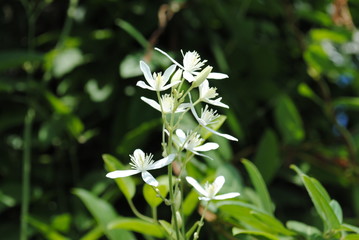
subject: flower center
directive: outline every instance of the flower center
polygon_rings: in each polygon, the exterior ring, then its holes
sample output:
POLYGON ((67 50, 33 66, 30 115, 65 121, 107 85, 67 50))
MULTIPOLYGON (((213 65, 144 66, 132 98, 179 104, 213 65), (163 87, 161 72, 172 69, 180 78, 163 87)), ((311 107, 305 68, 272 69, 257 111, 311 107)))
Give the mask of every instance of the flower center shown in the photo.
POLYGON ((210 88, 203 94, 202 98, 205 99, 210 99, 215 97, 219 94, 216 92, 217 88, 213 87, 210 88))
POLYGON ((161 97, 161 103, 162 109, 164 112, 165 113, 172 113, 174 109, 175 101, 175 100, 171 95, 167 94, 166 94, 161 97))
POLYGON ((207 182, 204 187, 205 192, 206 190, 207 196, 205 197, 212 198, 215 196, 216 192, 216 186, 213 184, 211 184, 207 182))
POLYGON ((200 145, 203 139, 199 136, 201 135, 195 132, 190 132, 188 135, 186 146, 187 149, 192 149, 200 145))
POLYGON ((203 60, 201 63, 201 60, 200 55, 195 51, 192 52, 188 51, 184 56, 183 63, 184 69, 187 71, 192 73, 198 70, 200 70, 207 60, 203 60))
POLYGON ((155 84, 154 82, 155 88, 156 90, 160 90, 163 86, 163 77, 161 72, 159 73, 153 73, 153 77, 155 84))
POLYGON ((217 114, 217 111, 212 109, 208 110, 208 105, 206 105, 204 109, 202 107, 201 112, 201 116, 200 120, 202 121, 202 124, 206 126, 207 125, 212 124, 217 122, 216 119, 221 115, 217 114))
POLYGON ((141 155, 133 156, 135 155, 130 155, 131 164, 130 162, 130 164, 133 169, 138 169, 136 170, 142 171, 146 170, 148 166, 154 163, 154 160, 152 160, 153 156, 152 154, 139 154, 141 155))

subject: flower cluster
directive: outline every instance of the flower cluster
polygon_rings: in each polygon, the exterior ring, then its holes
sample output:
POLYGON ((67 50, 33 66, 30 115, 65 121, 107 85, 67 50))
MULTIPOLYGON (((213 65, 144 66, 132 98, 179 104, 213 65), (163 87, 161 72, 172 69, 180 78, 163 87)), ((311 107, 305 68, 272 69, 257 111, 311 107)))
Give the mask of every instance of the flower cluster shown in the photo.
MULTIPOLYGON (((195 156, 211 158, 204 153, 219 148, 218 144, 214 142, 207 142, 201 133, 206 133, 214 134, 232 141, 238 141, 238 139, 228 134, 216 131, 223 119, 217 111, 209 106, 229 108, 218 95, 216 87, 210 87, 209 79, 223 79, 228 78, 227 74, 212 72, 212 66, 205 66, 207 60, 202 60, 196 51, 181 52, 183 56, 183 61, 181 65, 165 52, 157 48, 155 49, 167 57, 174 63, 163 72, 152 73, 150 67, 143 61, 140 62, 140 68, 146 81, 138 81, 136 85, 141 88, 155 92, 157 99, 153 99, 141 96, 141 100, 153 108, 161 113, 163 126, 162 142, 163 150, 163 158, 154 162, 152 154, 145 154, 141 149, 136 149, 130 157, 131 162, 130 165, 132 169, 126 170, 118 170, 110 172, 106 175, 109 178, 116 178, 125 177, 140 173, 142 178, 145 183, 154 187, 155 191, 159 193, 157 188, 159 184, 158 182, 149 171, 168 166, 168 170, 170 198, 167 202, 171 207, 175 222, 177 238, 180 236, 178 225, 181 220, 176 220, 181 213, 176 209, 182 204, 175 204, 175 196, 180 196, 183 186, 179 187, 183 182, 184 178, 200 195, 198 199, 207 202, 214 200, 220 200, 232 198, 239 196, 236 192, 218 195, 219 192, 225 182, 224 176, 218 176, 211 185, 207 182, 203 188, 194 178, 185 175, 186 164, 195 156), (185 114, 192 114, 198 125, 190 130, 186 129, 180 124, 185 114), (174 185, 171 180, 173 175, 171 165, 174 160, 180 168, 180 172, 174 185), (203 103, 200 113, 197 112, 196 106, 203 103), (194 100, 192 96, 199 96, 194 100), (197 94, 192 93, 197 90, 197 94)), ((198 227, 197 235, 201 227, 198 227)))

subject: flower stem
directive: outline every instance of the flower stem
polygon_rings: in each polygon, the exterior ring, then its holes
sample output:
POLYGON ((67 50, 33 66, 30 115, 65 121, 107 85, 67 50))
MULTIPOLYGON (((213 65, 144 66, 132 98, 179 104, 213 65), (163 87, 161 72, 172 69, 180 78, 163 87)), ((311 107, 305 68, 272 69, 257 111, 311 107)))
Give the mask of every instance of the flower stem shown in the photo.
POLYGON ((198 227, 196 233, 195 231, 193 240, 197 240, 199 238, 199 234, 201 229, 204 224, 204 217, 208 208, 209 202, 209 200, 206 204, 205 208, 204 208, 199 224, 198 222, 198 227))
POLYGON ((35 114, 34 110, 30 108, 25 118, 24 136, 24 140, 23 163, 23 169, 22 192, 22 198, 21 211, 20 240, 27 240, 27 222, 29 210, 30 193, 30 189, 31 157, 31 146, 32 124, 35 114))
POLYGON ((136 208, 134 204, 131 199, 127 199, 129 205, 134 214, 139 218, 143 220, 149 222, 153 222, 151 223, 155 222, 155 220, 144 215, 139 212, 136 208))

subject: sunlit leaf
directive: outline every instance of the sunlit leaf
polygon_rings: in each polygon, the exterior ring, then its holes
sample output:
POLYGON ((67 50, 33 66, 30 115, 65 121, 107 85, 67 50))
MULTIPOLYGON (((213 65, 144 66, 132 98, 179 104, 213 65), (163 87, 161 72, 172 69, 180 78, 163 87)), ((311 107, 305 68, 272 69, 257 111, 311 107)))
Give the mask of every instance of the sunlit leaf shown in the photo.
POLYGON ((49 225, 44 222, 38 220, 32 217, 29 217, 28 220, 29 223, 38 230, 49 240, 68 240, 71 238, 68 238, 62 235, 49 225))
POLYGON ((82 64, 84 62, 84 58, 82 52, 77 48, 68 48, 70 49, 65 49, 58 52, 54 59, 53 64, 53 70, 54 76, 59 78, 70 72, 78 66, 82 64))
POLYGON ((260 231, 251 230, 241 229, 234 227, 232 231, 232 234, 235 235, 243 234, 259 236, 264 237, 267 239, 275 240, 279 240, 279 238, 274 235, 271 234, 266 232, 260 231))
MULTIPOLYGON (((147 184, 146 183, 143 187, 143 195, 148 204, 152 207, 156 207, 163 202, 162 198, 158 197, 157 194, 153 188, 153 187, 147 184)), ((156 178, 159 183, 159 186, 157 187, 160 192, 161 196, 166 197, 168 193, 169 189, 168 182, 168 176, 161 176, 157 178, 156 178)))
POLYGON ((63 213, 65 214, 58 215, 53 218, 51 225, 53 228, 57 230, 65 233, 69 231, 71 223, 72 218, 70 214, 68 213, 63 213))
POLYGON ((315 235, 320 235, 322 234, 320 230, 315 227, 311 226, 308 225, 301 222, 293 221, 288 221, 286 224, 287 228, 296 232, 300 233, 300 234, 305 236, 309 238, 310 236, 315 235))
POLYGON ((140 233, 146 235, 162 238, 164 237, 164 229, 159 225, 155 223, 146 222, 146 221, 140 219, 134 218, 122 218, 113 221, 109 223, 108 228, 111 229, 123 229, 132 231, 140 233))

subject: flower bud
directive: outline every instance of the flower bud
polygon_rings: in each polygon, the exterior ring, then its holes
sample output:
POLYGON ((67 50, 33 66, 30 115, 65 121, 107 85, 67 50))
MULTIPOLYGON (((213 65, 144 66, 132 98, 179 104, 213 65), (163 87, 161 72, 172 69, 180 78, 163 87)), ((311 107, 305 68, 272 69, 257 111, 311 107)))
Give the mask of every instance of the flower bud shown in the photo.
POLYGON ((183 223, 181 215, 179 211, 176 211, 176 216, 177 222, 179 229, 181 227, 183 223))
POLYGON ((192 84, 192 87, 197 87, 203 83, 211 72, 213 68, 210 66, 208 66, 202 70, 195 78, 195 79, 192 84))
POLYGON ((182 77, 182 71, 183 73, 182 69, 178 69, 174 74, 171 79, 171 83, 179 81, 181 81, 182 77))
POLYGON ((176 210, 180 209, 181 204, 182 200, 181 191, 177 191, 174 197, 174 206, 176 210))

